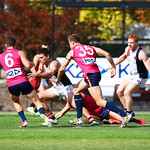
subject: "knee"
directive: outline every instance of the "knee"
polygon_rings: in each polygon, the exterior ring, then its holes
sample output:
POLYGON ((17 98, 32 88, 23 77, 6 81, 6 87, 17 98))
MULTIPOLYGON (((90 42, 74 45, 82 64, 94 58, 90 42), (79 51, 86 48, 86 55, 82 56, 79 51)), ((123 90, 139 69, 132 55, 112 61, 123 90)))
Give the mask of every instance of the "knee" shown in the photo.
POLYGON ((116 92, 119 98, 120 97, 124 95, 123 91, 117 90, 117 92, 116 92))
POLYGON ((77 90, 78 89, 73 89, 73 95, 75 95, 79 94, 77 90))
POLYGON ((126 91, 124 93, 125 98, 126 97, 132 96, 130 95, 132 94, 126 91))

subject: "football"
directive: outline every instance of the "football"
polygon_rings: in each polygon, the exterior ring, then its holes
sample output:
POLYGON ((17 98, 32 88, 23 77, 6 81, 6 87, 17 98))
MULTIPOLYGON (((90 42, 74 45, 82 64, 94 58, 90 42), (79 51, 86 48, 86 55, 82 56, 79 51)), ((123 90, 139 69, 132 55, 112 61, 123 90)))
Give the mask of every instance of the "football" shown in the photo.
POLYGON ((41 78, 37 77, 36 78, 32 78, 29 80, 34 89, 37 90, 39 87, 41 82, 41 78))

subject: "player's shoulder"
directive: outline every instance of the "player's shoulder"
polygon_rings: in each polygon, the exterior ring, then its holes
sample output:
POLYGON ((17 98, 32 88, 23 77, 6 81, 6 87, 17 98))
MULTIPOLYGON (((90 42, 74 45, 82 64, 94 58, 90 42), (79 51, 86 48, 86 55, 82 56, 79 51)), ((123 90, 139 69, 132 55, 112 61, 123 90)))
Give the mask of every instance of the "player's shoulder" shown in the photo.
POLYGON ((129 51, 130 49, 130 47, 128 45, 125 49, 125 51, 129 51))
POLYGON ((128 56, 131 49, 130 49, 128 45, 125 49, 125 53, 127 57, 128 56))
POLYGON ((60 64, 58 60, 54 59, 52 61, 51 59, 50 65, 59 65, 60 64))

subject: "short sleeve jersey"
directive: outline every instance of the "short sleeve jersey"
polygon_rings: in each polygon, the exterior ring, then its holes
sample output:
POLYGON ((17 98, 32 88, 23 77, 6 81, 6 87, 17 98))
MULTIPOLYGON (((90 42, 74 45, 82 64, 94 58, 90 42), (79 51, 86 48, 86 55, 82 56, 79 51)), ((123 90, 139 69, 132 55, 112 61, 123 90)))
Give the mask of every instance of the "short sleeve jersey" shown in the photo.
POLYGON ((7 83, 8 87, 13 86, 19 84, 23 82, 27 82, 28 80, 28 79, 23 68, 23 63, 22 65, 21 59, 19 54, 19 50, 15 49, 8 49, 0 55, 0 63, 2 66, 5 72, 6 80, 7 78, 7 83))
POLYGON ((72 48, 73 52, 73 58, 76 62, 77 64, 81 69, 83 73, 83 77, 85 78, 86 77, 88 73, 93 73, 100 72, 100 71, 97 64, 96 63, 96 54, 95 49, 91 46, 79 44, 78 44, 72 48))

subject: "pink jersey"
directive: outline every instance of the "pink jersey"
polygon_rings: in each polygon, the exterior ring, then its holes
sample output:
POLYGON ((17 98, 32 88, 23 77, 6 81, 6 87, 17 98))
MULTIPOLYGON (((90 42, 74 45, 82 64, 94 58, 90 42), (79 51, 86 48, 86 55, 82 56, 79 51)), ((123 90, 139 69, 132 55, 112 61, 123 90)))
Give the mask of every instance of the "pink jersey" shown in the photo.
POLYGON ((0 55, 0 63, 2 66, 5 72, 5 74, 7 81, 8 87, 19 84, 23 82, 29 81, 28 80, 28 79, 23 68, 23 63, 22 65, 21 59, 19 55, 19 50, 13 49, 8 49, 0 55))
POLYGON ((95 49, 91 46, 79 44, 77 45, 72 48, 73 52, 73 58, 81 69, 83 73, 83 75, 84 79, 87 75, 87 73, 93 73, 100 72, 100 71, 96 63, 96 54, 95 49))

